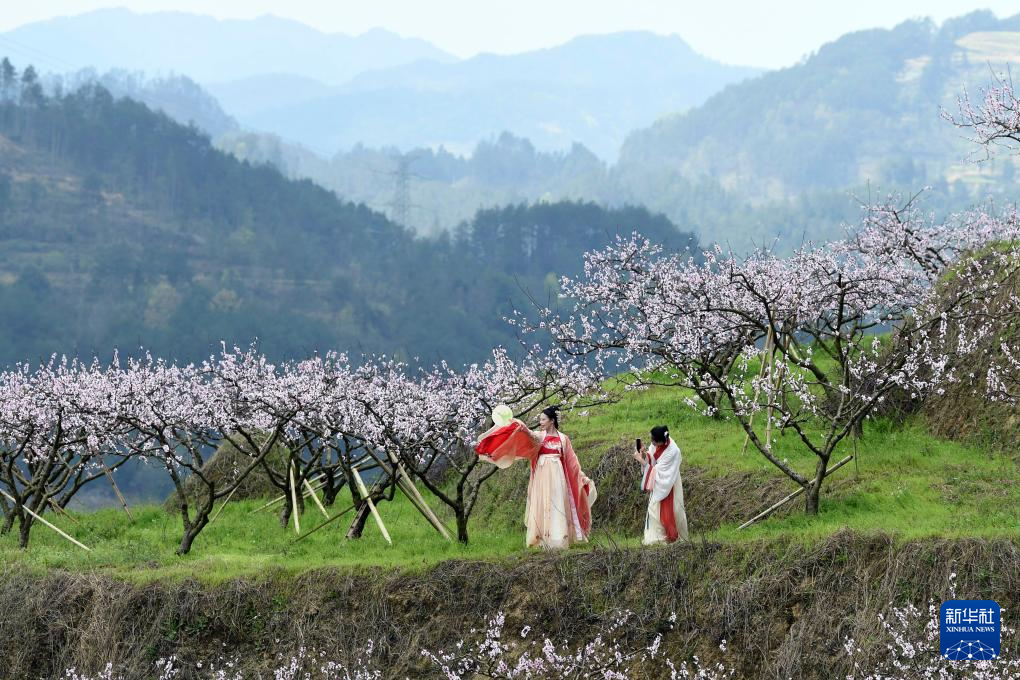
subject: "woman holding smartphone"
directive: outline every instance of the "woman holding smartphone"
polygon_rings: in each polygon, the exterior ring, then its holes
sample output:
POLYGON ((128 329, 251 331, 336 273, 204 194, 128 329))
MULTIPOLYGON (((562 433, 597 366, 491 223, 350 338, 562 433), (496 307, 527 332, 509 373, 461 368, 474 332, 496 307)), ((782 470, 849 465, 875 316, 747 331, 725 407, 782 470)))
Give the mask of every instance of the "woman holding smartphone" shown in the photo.
POLYGON ((680 472, 681 454, 679 447, 671 440, 667 426, 657 426, 650 430, 652 442, 647 451, 642 450, 640 439, 636 440, 634 457, 642 466, 642 490, 650 493, 645 525, 643 543, 647 545, 665 542, 672 543, 679 539, 689 540, 680 472))

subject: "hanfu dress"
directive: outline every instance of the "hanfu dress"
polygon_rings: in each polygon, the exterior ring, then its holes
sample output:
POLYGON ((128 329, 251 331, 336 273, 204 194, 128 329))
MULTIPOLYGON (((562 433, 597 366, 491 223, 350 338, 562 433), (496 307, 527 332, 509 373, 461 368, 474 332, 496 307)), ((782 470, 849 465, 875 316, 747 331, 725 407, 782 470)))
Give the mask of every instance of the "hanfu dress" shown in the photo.
POLYGON ((591 529, 591 506, 597 497, 596 485, 582 472, 569 438, 565 434, 549 435, 529 430, 522 422, 515 420, 508 425, 493 429, 483 435, 475 451, 484 459, 504 469, 515 460, 524 458, 530 461, 531 472, 525 509, 526 545, 551 549, 566 548, 572 543, 587 540, 591 529))
POLYGON ((682 456, 679 447, 671 440, 666 444, 649 446, 649 462, 643 466, 642 477, 642 489, 650 494, 646 517, 643 541, 645 545, 665 542, 672 543, 679 539, 688 540, 689 536, 683 496, 682 482, 679 470, 682 456))

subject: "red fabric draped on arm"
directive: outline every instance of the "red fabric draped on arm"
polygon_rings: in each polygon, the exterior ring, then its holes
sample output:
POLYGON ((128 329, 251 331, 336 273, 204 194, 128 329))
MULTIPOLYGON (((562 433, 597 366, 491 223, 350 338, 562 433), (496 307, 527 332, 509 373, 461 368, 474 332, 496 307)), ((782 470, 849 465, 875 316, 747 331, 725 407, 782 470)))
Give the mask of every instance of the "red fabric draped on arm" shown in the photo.
POLYGON ((505 464, 520 458, 534 461, 541 444, 535 441, 526 425, 520 421, 515 419, 505 426, 496 426, 483 434, 475 449, 476 453, 487 458, 492 462, 498 464, 505 464))

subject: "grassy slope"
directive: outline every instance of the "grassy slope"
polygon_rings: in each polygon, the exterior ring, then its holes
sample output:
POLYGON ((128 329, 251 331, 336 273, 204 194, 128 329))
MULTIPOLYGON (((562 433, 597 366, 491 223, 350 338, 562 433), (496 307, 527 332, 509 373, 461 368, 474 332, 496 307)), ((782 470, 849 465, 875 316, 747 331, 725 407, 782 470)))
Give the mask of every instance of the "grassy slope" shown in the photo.
MULTIPOLYGON (((741 452, 743 437, 733 422, 712 422, 681 405, 675 392, 660 388, 627 394, 620 403, 567 419, 563 423, 590 474, 603 455, 627 456, 621 443, 646 434, 651 425, 667 422, 683 450, 685 469, 719 481, 712 488, 725 495, 729 480, 737 474, 770 483, 771 494, 740 490, 735 514, 721 524, 695 533, 695 537, 726 542, 782 537, 812 543, 846 527, 865 532, 888 532, 899 540, 935 536, 1016 537, 1020 511, 1020 469, 1015 451, 993 452, 933 438, 919 423, 897 428, 884 421, 869 424, 859 447, 859 465, 847 465, 826 482, 819 517, 805 518, 798 508, 738 533, 736 523, 794 488, 755 451, 741 452)), ((59 516, 55 522, 95 549, 87 555, 42 527, 34 529, 30 550, 20 553, 12 536, 0 538, 1 559, 34 568, 61 567, 76 569, 96 568, 137 579, 192 576, 214 582, 242 574, 257 575, 274 568, 292 572, 327 566, 394 566, 415 570, 452 558, 519 558, 527 555, 520 526, 526 470, 522 465, 499 474, 487 499, 483 499, 472 525, 472 542, 467 546, 449 545, 431 530, 401 497, 380 507, 395 544, 388 547, 370 521, 360 542, 344 541, 344 520, 295 544, 293 529, 281 530, 274 514, 248 514, 258 503, 248 501, 233 503, 199 538, 191 555, 180 559, 172 553, 180 532, 179 520, 154 507, 135 509, 136 519, 131 524, 120 510, 111 509, 78 516, 80 527, 59 516)), ((596 526, 593 544, 637 546, 640 536, 617 526, 596 526)), ((778 441, 780 453, 805 472, 814 462, 790 434, 778 441)), ((705 495, 689 499, 687 512, 696 529, 705 495)), ((301 523, 306 529, 322 520, 310 504, 301 523)))

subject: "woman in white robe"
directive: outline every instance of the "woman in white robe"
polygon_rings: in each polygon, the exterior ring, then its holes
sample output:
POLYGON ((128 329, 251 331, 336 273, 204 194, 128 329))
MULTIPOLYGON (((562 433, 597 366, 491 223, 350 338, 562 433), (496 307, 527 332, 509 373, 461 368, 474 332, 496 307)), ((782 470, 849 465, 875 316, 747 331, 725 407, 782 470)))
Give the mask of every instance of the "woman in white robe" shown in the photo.
POLYGON ((651 429, 652 443, 646 452, 638 450, 634 454, 635 459, 642 464, 642 490, 649 493, 648 509, 646 516, 643 541, 645 545, 689 539, 680 472, 681 454, 679 447, 670 439, 668 430, 664 425, 651 429))

